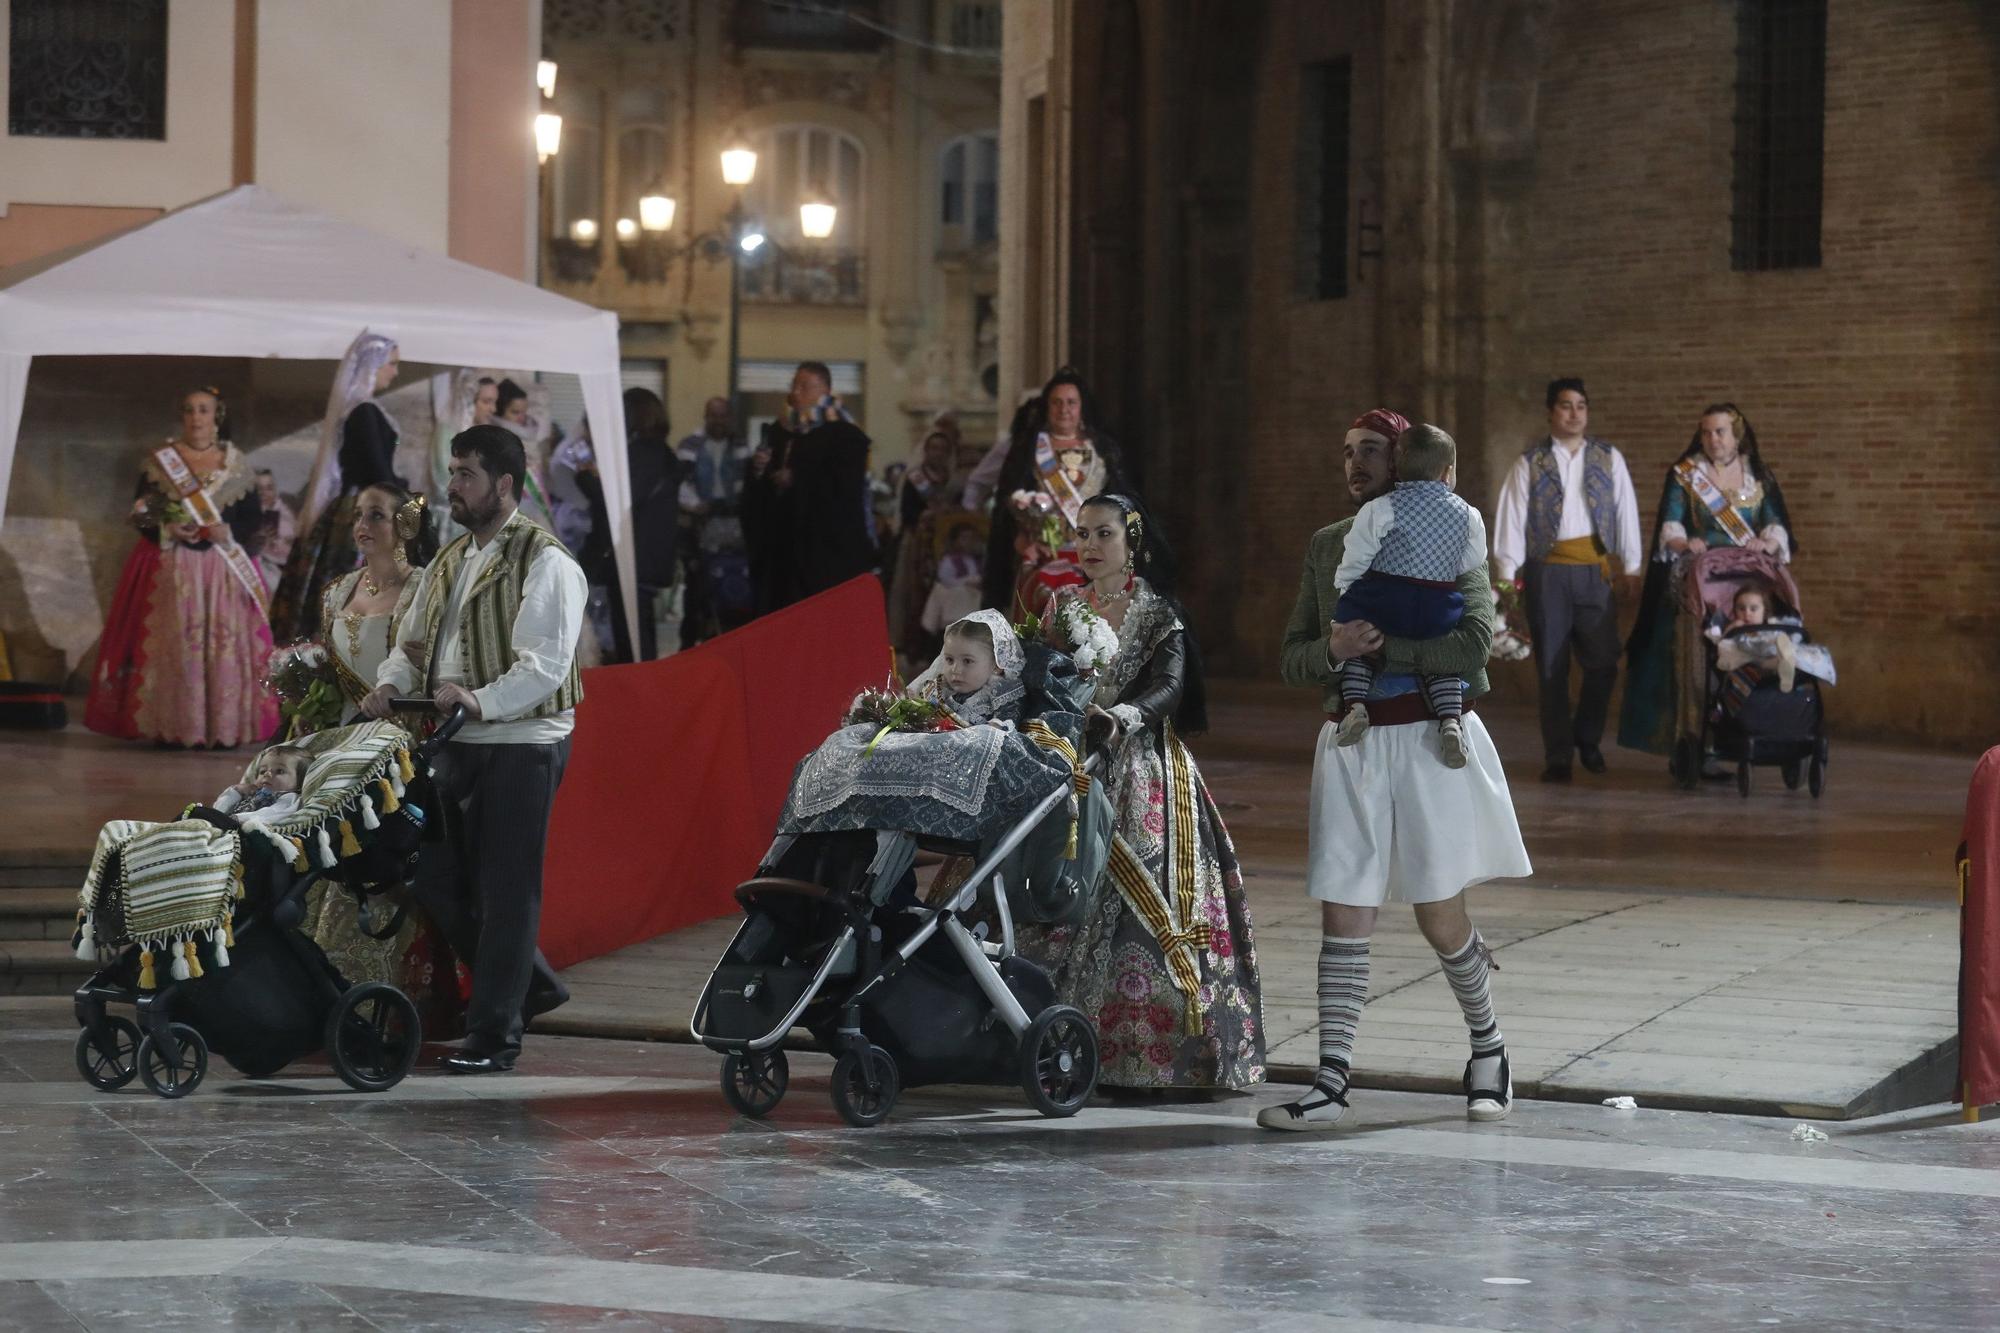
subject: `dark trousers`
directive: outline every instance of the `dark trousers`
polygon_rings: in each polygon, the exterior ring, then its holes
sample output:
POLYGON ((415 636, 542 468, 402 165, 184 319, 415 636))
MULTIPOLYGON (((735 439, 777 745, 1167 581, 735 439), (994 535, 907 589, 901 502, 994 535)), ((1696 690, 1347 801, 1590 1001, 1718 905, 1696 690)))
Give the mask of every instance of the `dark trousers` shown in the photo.
POLYGON ((1539 687, 1541 727, 1547 764, 1569 765, 1576 747, 1598 748, 1602 740, 1620 652, 1613 590, 1597 565, 1553 565, 1531 560, 1522 567, 1527 617, 1539 687), (1583 677, 1573 711, 1569 689, 1572 650, 1583 677))
POLYGON ((561 987, 536 945, 542 892, 542 864, 550 810, 571 748, 567 737, 556 744, 448 744, 431 764, 446 822, 445 837, 424 843, 411 890, 473 973, 472 993, 467 1015, 467 1049, 484 1052, 519 1048, 524 1028, 523 1003, 530 990, 561 987))

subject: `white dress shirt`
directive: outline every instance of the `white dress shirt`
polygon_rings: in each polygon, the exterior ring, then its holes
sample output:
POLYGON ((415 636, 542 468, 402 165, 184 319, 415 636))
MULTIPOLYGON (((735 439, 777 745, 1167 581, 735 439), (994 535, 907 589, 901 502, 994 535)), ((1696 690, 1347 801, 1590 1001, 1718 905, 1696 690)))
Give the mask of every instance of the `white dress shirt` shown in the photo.
MULTIPOLYGON (((573 709, 542 718, 525 715, 559 689, 570 668, 580 637, 589 588, 580 566, 566 552, 549 546, 537 556, 527 571, 510 641, 516 660, 497 680, 472 692, 481 709, 481 720, 467 722, 453 740, 478 744, 553 744, 570 735, 574 725, 573 709)), ((507 525, 530 521, 517 511, 483 548, 475 540, 452 589, 433 589, 434 564, 425 569, 406 625, 422 625, 432 595, 449 597, 433 652, 436 683, 464 683, 467 678, 460 622, 466 596, 497 550, 507 525)), ((406 694, 421 688, 426 676, 399 646, 383 662, 376 681, 406 694)))
MULTIPOLYGON (((1527 512, 1532 479, 1531 456, 1525 453, 1510 469, 1499 493, 1493 537, 1493 554, 1501 581, 1511 581, 1526 559, 1527 512)), ((1594 535, 1584 486, 1584 443, 1568 446, 1556 440, 1552 453, 1565 492, 1556 537, 1558 541, 1594 535)), ((1610 447, 1617 527, 1615 549, 1627 575, 1638 575, 1647 557, 1640 534, 1638 509, 1629 470, 1621 451, 1610 447)))

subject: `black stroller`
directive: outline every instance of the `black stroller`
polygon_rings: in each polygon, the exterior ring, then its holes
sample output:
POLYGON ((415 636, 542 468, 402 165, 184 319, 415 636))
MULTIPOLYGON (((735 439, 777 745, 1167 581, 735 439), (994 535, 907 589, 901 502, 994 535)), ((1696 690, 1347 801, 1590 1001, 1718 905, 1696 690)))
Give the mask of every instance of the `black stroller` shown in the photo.
POLYGON ((1822 795, 1831 749, 1820 688, 1833 677, 1832 655, 1815 646, 1802 621, 1799 590, 1788 568, 1767 554, 1736 548, 1717 548, 1690 559, 1683 574, 1676 627, 1678 736, 1672 764, 1675 777, 1685 788, 1696 785, 1705 754, 1735 765, 1739 794, 1748 798, 1755 766, 1777 766, 1787 790, 1805 784, 1814 799, 1822 795), (1790 639, 1799 662, 1792 690, 1782 690, 1775 676, 1767 674, 1733 712, 1723 706, 1722 693, 1729 675, 1717 661, 1730 636, 1712 640, 1703 627, 1726 620, 1736 595, 1747 586, 1763 591, 1771 614, 1769 624, 1747 632, 1782 633, 1790 639))
MULTIPOLYGON (((939 837, 936 824, 913 815, 896 826, 781 833, 753 877, 735 891, 746 918, 705 986, 690 1022, 694 1037, 726 1057, 721 1075, 724 1097, 743 1115, 762 1118, 779 1104, 788 1086, 788 1062, 781 1045, 794 1026, 808 1030, 819 1048, 836 1057, 830 1096, 845 1121, 861 1128, 884 1120, 904 1087, 945 1083, 1018 1085, 1044 1117, 1073 1116, 1095 1090, 1099 1054, 1094 1027, 1083 1011, 1054 1002, 1054 987, 1044 970, 1015 951, 1014 917, 1045 924, 1074 918, 1092 902, 1109 852, 1111 814, 1093 759, 1077 768, 1074 744, 1040 722, 1029 727, 1055 761, 963 830, 979 837, 939 837), (944 903, 929 906, 916 900, 911 868, 919 848, 975 862, 944 903)), ((783 828, 798 826, 801 780, 796 777, 783 828)))
MULTIPOLYGON (((108 963, 74 993, 74 1009, 80 1028, 74 1052, 79 1075, 96 1088, 115 1091, 137 1078, 161 1098, 185 1097, 203 1083, 212 1051, 249 1078, 268 1078, 290 1063, 324 1049, 336 1074, 356 1091, 382 1091, 402 1081, 414 1064, 423 1037, 417 1008, 408 995, 383 981, 349 985, 314 941, 300 930, 309 889, 324 880, 353 893, 364 932, 379 940, 393 936, 404 918, 400 906, 379 926, 374 920, 384 892, 401 886, 437 810, 427 762, 465 719, 459 708, 424 743, 411 747, 408 734, 393 723, 369 723, 325 732, 298 742, 313 752, 298 812, 261 830, 243 829, 238 837, 243 890, 230 913, 228 947, 185 979, 153 978, 153 956, 122 928, 122 850, 111 850, 92 871, 98 902, 90 929, 116 951, 97 955, 108 963), (106 1012, 113 1005, 133 1005, 138 1022, 106 1012)), ((194 808, 190 815, 224 828, 223 818, 194 808)))

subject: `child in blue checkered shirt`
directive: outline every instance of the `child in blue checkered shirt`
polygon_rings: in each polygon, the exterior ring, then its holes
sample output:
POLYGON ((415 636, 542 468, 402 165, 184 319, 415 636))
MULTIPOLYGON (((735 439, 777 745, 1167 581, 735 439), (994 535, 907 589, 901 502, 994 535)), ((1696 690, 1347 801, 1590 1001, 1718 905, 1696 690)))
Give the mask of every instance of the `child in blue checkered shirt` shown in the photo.
MULTIPOLYGON (((1457 627, 1465 606, 1455 583, 1460 576, 1484 565, 1488 557, 1486 530, 1478 512, 1454 493, 1456 445, 1446 431, 1421 423, 1402 432, 1395 442, 1396 484, 1393 490, 1363 504, 1346 538, 1336 580, 1340 595, 1333 617, 1336 622, 1366 621, 1386 636, 1419 640, 1439 638, 1457 627)), ((1431 713, 1439 719, 1439 751, 1445 765, 1458 769, 1468 762, 1463 733, 1464 683, 1459 677, 1425 676, 1421 682, 1431 713)), ((1376 667, 1371 658, 1351 658, 1339 666, 1343 710, 1337 733, 1339 746, 1357 744, 1371 725, 1366 704, 1375 683, 1376 667)))

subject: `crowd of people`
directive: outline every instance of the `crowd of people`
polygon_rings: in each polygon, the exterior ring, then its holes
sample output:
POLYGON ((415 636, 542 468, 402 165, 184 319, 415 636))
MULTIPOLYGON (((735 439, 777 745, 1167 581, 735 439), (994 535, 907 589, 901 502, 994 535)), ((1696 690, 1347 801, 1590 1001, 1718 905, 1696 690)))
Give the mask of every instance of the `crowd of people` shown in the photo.
MULTIPOLYGON (((275 641, 316 634, 329 659, 340 706, 321 726, 387 718, 411 704, 467 716, 436 769, 454 835, 426 849, 412 893, 422 909, 386 942, 319 902, 308 928, 348 976, 400 983, 467 1033, 450 1066, 464 1073, 511 1068, 527 1021, 566 997, 535 948, 546 819, 567 759, 594 606, 609 609, 609 656, 656 656, 652 616, 626 628, 593 441, 578 429, 549 453, 539 482, 523 437, 526 394, 510 380, 468 379, 461 420, 441 423, 432 474, 414 487, 397 474, 395 421, 375 402, 399 370, 395 343, 370 333, 351 348, 330 397, 317 458, 297 516, 229 439, 227 403, 210 387, 184 396, 180 435, 146 457, 132 515, 141 535, 123 572, 93 681, 87 724, 114 736, 198 747, 272 740, 279 710, 261 682, 275 641)), ((1023 935, 1022 947, 1097 1027, 1107 1088, 1244 1088, 1265 1077, 1260 975, 1241 870, 1223 817, 1186 742, 1208 724, 1201 646, 1178 591, 1171 545, 1144 505, 1137 463, 1102 426, 1083 377, 1066 368, 1021 404, 1004 436, 982 449, 941 417, 910 461, 871 478, 870 439, 834 391, 826 365, 799 365, 784 412, 753 445, 738 437, 727 399, 709 400, 700 430, 673 444, 664 405, 643 388, 625 394, 638 601, 682 585, 681 646, 872 571, 884 580, 894 647, 903 663, 937 662, 959 708, 992 691, 1026 634, 1094 622, 1117 640, 1092 682, 1089 735, 1105 756, 1117 868, 1079 921, 1023 935)), ((1618 740, 1659 753, 1671 738, 1672 571, 1705 549, 1735 545, 1785 563, 1796 547, 1782 496, 1739 409, 1716 403, 1667 474, 1651 537, 1642 539, 1632 478, 1621 451, 1589 433, 1589 397, 1581 379, 1548 385, 1549 430, 1505 474, 1491 528, 1457 492, 1457 444, 1446 431, 1379 407, 1354 422, 1339 458, 1355 513, 1313 534, 1280 653, 1284 681, 1320 692, 1327 719, 1314 750, 1306 892, 1321 904, 1319 1072, 1308 1092, 1259 1116, 1270 1129, 1318 1130, 1342 1119, 1377 914, 1388 901, 1410 903, 1462 1010, 1471 1044, 1463 1085, 1473 1119, 1507 1115, 1512 1085, 1485 945, 1464 904, 1469 886, 1530 871, 1500 755, 1478 715, 1502 588, 1518 589, 1537 664, 1545 782, 1606 768, 1602 745, 1620 654, 1615 605, 1645 577, 1618 740)), ((296 754, 277 746, 237 797, 243 819, 280 802, 296 754)), ((1768 598, 1734 603, 1730 632, 1764 625, 1768 598)))

